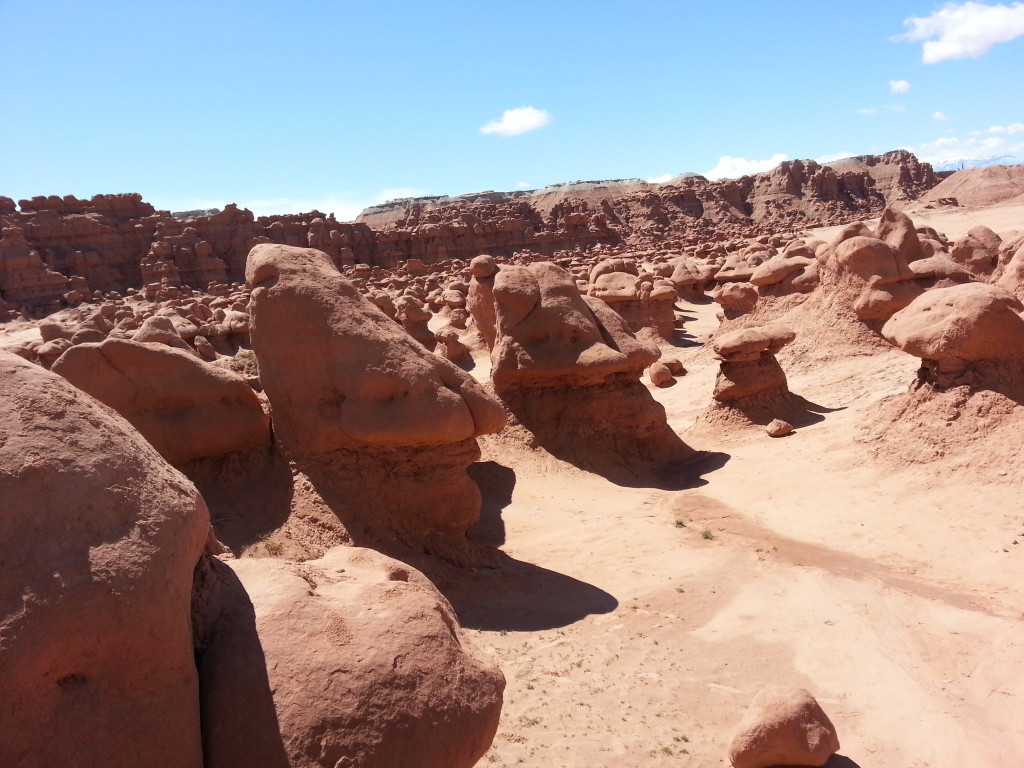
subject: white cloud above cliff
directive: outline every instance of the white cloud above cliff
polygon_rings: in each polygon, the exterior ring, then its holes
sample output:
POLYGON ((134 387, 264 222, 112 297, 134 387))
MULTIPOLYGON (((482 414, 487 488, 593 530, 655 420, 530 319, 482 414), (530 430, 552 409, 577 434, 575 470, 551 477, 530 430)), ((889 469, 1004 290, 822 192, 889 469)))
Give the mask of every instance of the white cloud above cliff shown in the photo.
POLYGON ((965 137, 947 136, 909 148, 922 161, 930 163, 934 166, 947 168, 960 163, 971 165, 1004 158, 1024 158, 1024 140, 1009 140, 1001 136, 991 136, 983 137, 977 136, 965 137))
POLYGON ((922 61, 928 65, 951 59, 979 58, 985 54, 996 44, 1008 42, 1024 34, 1024 2, 991 5, 969 1, 961 3, 948 3, 927 17, 912 17, 905 20, 903 24, 911 29, 891 39, 898 41, 923 42, 922 61))
POLYGON ((721 156, 716 166, 702 175, 711 180, 727 178, 736 178, 770 170, 789 158, 787 154, 773 154, 771 158, 763 160, 747 159, 741 157, 721 156))
POLYGON ((302 197, 245 198, 218 200, 191 198, 168 199, 156 196, 152 199, 147 198, 158 210, 178 211, 201 210, 215 208, 222 209, 229 203, 236 203, 240 209, 250 209, 256 217, 276 215, 306 213, 315 210, 325 214, 333 214, 338 221, 352 221, 366 208, 396 199, 421 196, 428 194, 427 190, 410 187, 382 188, 377 193, 365 196, 354 193, 347 193, 302 197))
POLYGON ((551 114, 546 110, 528 106, 505 110, 500 118, 487 123, 479 129, 480 133, 508 137, 520 135, 543 127, 551 122, 551 114))

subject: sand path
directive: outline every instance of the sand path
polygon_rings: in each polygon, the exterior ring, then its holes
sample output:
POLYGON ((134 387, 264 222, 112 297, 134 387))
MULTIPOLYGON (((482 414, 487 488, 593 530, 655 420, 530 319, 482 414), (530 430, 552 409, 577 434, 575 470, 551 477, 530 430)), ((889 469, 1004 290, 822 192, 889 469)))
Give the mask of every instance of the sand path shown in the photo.
MULTIPOLYGON (((1018 487, 916 468, 895 472, 876 464, 856 428, 880 397, 904 389, 918 363, 895 351, 890 355, 842 361, 812 375, 791 377, 791 390, 832 411, 788 438, 771 440, 758 429, 694 446, 706 452, 689 489, 678 491, 619 487, 592 475, 495 444, 485 446, 486 529, 514 560, 511 580, 486 575, 452 593, 473 639, 500 662, 509 681, 498 738, 479 765, 514 766, 726 765, 725 745, 743 707, 762 684, 794 684, 809 687, 835 721, 843 747, 832 766, 1024 766, 1024 595, 1024 519, 1018 487)), ((709 401, 716 364, 696 346, 674 349, 691 371, 673 387, 656 391, 677 431, 685 430, 709 401)), ((686 306, 690 334, 699 342, 715 327, 714 305, 686 306)))

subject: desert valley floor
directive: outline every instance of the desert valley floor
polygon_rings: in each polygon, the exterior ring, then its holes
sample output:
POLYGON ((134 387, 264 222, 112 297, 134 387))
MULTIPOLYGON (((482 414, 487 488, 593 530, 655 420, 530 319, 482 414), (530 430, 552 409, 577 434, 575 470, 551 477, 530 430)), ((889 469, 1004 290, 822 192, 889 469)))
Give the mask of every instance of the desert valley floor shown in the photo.
MULTIPOLYGON (((407 561, 424 571, 451 603, 473 649, 499 665, 507 681, 497 734, 477 766, 620 768, 624 766, 728 766, 728 741, 753 695, 764 686, 795 686, 810 690, 835 725, 841 746, 828 762, 830 768, 1024 766, 1024 503, 1024 442, 1020 433, 1022 403, 1010 403, 1011 416, 987 413, 985 398, 962 410, 912 412, 895 425, 890 405, 914 383, 921 360, 893 346, 850 355, 845 348, 794 344, 777 353, 791 392, 803 398, 805 413, 789 436, 770 438, 761 426, 707 417, 720 365, 709 342, 719 328, 720 306, 708 297, 675 303, 678 330, 673 341, 660 341, 663 356, 678 358, 687 371, 663 388, 642 380, 667 413, 668 425, 698 454, 662 486, 616 484, 502 433, 479 436, 482 457, 468 471, 483 495, 481 515, 469 538, 499 550, 492 567, 455 566, 418 555, 407 561)), ((1004 236, 1024 227, 1024 203, 984 207, 914 204, 906 210, 917 227, 933 227, 952 241, 981 224, 1004 236)), ((234 548, 240 559, 282 556, 282 527, 234 548)), ((0 326, 0 346, 14 347, 40 337, 37 321, 15 320, 0 326)), ((491 380, 488 350, 475 348, 469 375, 484 384, 491 380)), ((842 228, 837 226, 808 233, 827 241, 842 228)), ((813 324, 797 331, 814 336, 813 324)))
MULTIPOLYGON (((811 690, 835 723, 843 747, 829 766, 1024 766, 1024 639, 1019 632, 1024 615, 1024 507, 1021 502, 1024 454, 1014 462, 905 464, 883 452, 878 456, 862 427, 884 397, 906 391, 919 361, 900 352, 835 360, 809 370, 780 352, 793 391, 821 407, 821 420, 775 440, 756 428, 724 435, 688 429, 706 406, 717 366, 700 344, 717 326, 714 304, 680 304, 687 319, 682 346, 665 345, 690 371, 673 386, 652 391, 691 446, 706 452, 689 488, 677 491, 621 487, 553 460, 539 460, 484 437, 484 463, 475 475, 485 491, 483 518, 475 534, 509 554, 512 565, 445 588, 473 640, 495 656, 508 679, 499 735, 479 765, 512 766, 726 765, 724 746, 745 703, 762 684, 795 684, 811 690)), ((977 223, 1003 232, 1024 220, 1024 207, 1008 206, 944 213, 914 212, 914 220, 957 238, 977 223)))

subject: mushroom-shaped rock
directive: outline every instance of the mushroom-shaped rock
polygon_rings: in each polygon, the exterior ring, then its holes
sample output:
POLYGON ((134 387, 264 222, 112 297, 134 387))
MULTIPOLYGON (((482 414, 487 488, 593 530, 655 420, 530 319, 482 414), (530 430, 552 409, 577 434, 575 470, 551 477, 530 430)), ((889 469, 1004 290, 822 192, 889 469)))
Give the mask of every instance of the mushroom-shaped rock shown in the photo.
POLYGON ((721 362, 713 394, 716 407, 734 409, 752 423, 765 424, 797 407, 800 399, 790 393, 785 373, 775 357, 776 353, 795 339, 795 333, 781 324, 736 330, 724 333, 714 339, 712 345, 721 362))
POLYGON ((776 687, 763 689, 757 693, 744 715, 729 745, 728 754, 731 765, 735 768, 770 768, 774 766, 823 766, 840 747, 835 728, 813 696, 806 689, 776 687))
MULTIPOLYGON (((305 768, 388 768, 410 764, 426 768, 471 768, 488 748, 497 729, 505 680, 498 667, 467 645, 450 605, 422 573, 372 550, 355 547, 336 547, 317 560, 298 563, 269 559, 241 559, 228 562, 253 604, 258 647, 262 649, 281 738, 290 765, 305 768)), ((249 709, 247 685, 252 674, 250 659, 239 658, 237 645, 245 645, 246 636, 221 632, 216 615, 205 620, 210 641, 202 656, 204 700, 216 700, 219 710, 206 720, 208 732, 215 734, 220 766, 263 765, 265 757, 248 735, 248 724, 231 715, 249 709)))
POLYGON ((882 329, 882 336, 894 345, 923 361, 918 380, 944 389, 962 384, 978 387, 999 388, 1019 379, 1019 369, 1024 356, 1024 304, 1010 293, 996 286, 982 283, 971 283, 928 291, 891 318, 882 329))
POLYGON ((194 350, 186 343, 178 331, 177 327, 170 317, 164 316, 152 316, 145 319, 132 337, 134 341, 141 343, 156 343, 183 350, 191 354, 196 354, 194 350))
POLYGON ((609 477, 629 478, 659 470, 693 454, 667 425, 664 409, 640 382, 641 373, 661 355, 656 347, 637 341, 620 316, 601 300, 580 296, 569 273, 551 263, 536 263, 526 267, 504 267, 498 274, 494 284, 498 336, 492 353, 492 377, 497 394, 522 425, 531 431, 539 444, 558 457, 609 477))
POLYGON ((672 261, 672 270, 669 278, 676 287, 679 297, 691 301, 702 296, 704 292, 699 288, 707 282, 707 274, 694 259, 684 256, 672 261))
POLYGON ((186 478, 168 465, 129 423, 68 382, 18 357, 0 352, 0 557, 0 678, 3 682, 0 712, 0 765, 34 767, 70 765, 201 767, 203 763, 199 722, 198 686, 189 616, 193 573, 209 534, 209 517, 201 496, 186 478))
POLYGON ((756 288, 748 283, 727 283, 713 294, 713 300, 722 307, 722 314, 727 319, 733 319, 749 312, 756 306, 758 295, 756 288))
POLYGON ((160 345, 119 339, 108 339, 100 343, 81 344, 71 348, 54 364, 53 371, 115 410, 130 422, 169 463, 179 467, 194 459, 223 457, 227 453, 270 446, 270 418, 263 410, 256 394, 241 376, 230 371, 204 363, 194 355, 160 345))
POLYGON ((480 494, 465 468, 480 455, 475 437, 502 429, 506 416, 500 404, 459 367, 425 350, 344 279, 327 256, 318 250, 263 243, 251 249, 245 271, 252 288, 252 342, 259 364, 262 387, 273 407, 275 433, 286 451, 310 477, 357 541, 398 538, 415 547, 466 546, 465 533, 479 517, 480 494))
POLYGON ((998 263, 998 253, 1003 240, 993 230, 984 226, 976 226, 971 229, 961 238, 954 243, 949 255, 952 260, 966 268, 977 277, 984 277, 992 274, 998 263))
POLYGON ((673 308, 676 297, 675 286, 668 280, 657 280, 648 274, 640 275, 634 261, 630 259, 612 258, 601 261, 591 270, 588 294, 609 304, 624 320, 632 332, 639 333, 648 328, 652 328, 662 337, 672 339, 675 317, 673 308))
POLYGON ((817 283, 817 260, 813 254, 808 255, 801 249, 776 255, 755 268, 750 279, 750 284, 760 288, 779 285, 781 293, 806 292, 813 290, 817 283), (801 280, 800 279, 806 272, 808 278, 801 280))
POLYGON ((444 358, 464 369, 472 367, 473 363, 471 351, 459 338, 457 331, 450 328, 438 331, 436 337, 441 346, 440 350, 435 350, 444 358))
POLYGON ((488 255, 480 255, 471 260, 470 267, 472 278, 470 282, 466 307, 473 318, 477 328, 489 348, 493 348, 496 334, 495 326, 496 320, 493 292, 494 280, 499 268, 494 258, 488 255))
POLYGON ((431 314, 426 308, 421 300, 412 295, 406 294, 399 297, 395 302, 396 318, 409 335, 428 350, 433 351, 436 345, 436 338, 428 326, 431 314))

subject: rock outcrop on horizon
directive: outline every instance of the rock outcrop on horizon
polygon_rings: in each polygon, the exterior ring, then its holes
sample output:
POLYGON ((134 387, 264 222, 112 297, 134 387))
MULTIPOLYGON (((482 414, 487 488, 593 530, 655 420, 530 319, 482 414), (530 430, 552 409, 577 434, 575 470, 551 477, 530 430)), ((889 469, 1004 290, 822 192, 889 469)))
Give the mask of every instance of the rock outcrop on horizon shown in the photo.
POLYGON ((0 227, 6 230, 0 242, 0 301, 30 310, 74 301, 64 296, 127 290, 166 279, 167 284, 204 288, 209 281, 241 281, 248 250, 259 241, 314 248, 327 253, 338 268, 361 263, 390 268, 413 258, 428 266, 455 259, 469 260, 482 253, 505 257, 526 249, 544 255, 616 244, 678 248, 731 237, 752 237, 787 228, 840 223, 872 215, 891 201, 910 200, 939 182, 929 165, 901 150, 878 156, 865 156, 823 165, 811 160, 785 161, 771 171, 733 180, 713 181, 686 173, 662 185, 635 180, 563 184, 532 191, 397 200, 367 209, 355 222, 345 223, 319 211, 258 218, 232 204, 212 215, 181 219, 144 202, 139 194, 97 195, 88 200, 53 195, 18 201, 0 196, 0 227))

